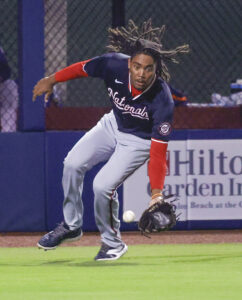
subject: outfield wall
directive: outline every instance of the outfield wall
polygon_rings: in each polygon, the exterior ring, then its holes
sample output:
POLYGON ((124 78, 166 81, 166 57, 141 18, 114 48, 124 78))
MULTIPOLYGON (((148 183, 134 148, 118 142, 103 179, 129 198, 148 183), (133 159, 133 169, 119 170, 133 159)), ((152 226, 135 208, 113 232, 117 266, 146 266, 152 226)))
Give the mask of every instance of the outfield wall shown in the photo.
MULTIPOLYGON (((174 229, 223 229, 242 228, 242 130, 175 130, 169 148, 170 159, 168 161, 170 172, 166 178, 165 187, 167 193, 176 191, 179 195, 178 210, 182 211, 181 220, 174 229)), ((63 162, 65 156, 75 143, 86 132, 82 131, 48 131, 44 132, 0 133, 0 189, 1 193, 0 228, 1 232, 22 231, 44 231, 52 229, 56 224, 62 220, 62 205, 63 195, 61 185, 63 162)), ((149 199, 148 190, 148 180, 146 168, 138 170, 130 182, 119 188, 120 202, 120 214, 122 214, 123 208, 136 210, 145 208, 149 199)), ((97 231, 94 219, 92 181, 102 164, 100 164, 86 174, 83 196, 85 209, 84 216, 84 231, 97 231)), ((132 230, 137 229, 136 223, 128 224, 122 224, 122 230, 132 230)), ((137 216, 141 213, 137 211, 137 216)))

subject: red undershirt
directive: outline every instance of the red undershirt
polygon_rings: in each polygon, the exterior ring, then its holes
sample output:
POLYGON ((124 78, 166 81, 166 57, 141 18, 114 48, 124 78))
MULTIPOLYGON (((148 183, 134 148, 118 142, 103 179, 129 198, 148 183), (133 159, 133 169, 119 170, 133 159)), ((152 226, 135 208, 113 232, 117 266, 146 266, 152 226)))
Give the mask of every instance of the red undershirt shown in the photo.
MULTIPOLYGON (((165 177, 166 173, 166 154, 168 143, 161 140, 151 139, 150 158, 148 165, 148 174, 149 176, 151 189, 158 189, 162 190, 164 186, 165 177)), ((57 82, 67 81, 72 79, 84 77, 88 77, 88 74, 85 72, 84 67, 89 60, 85 60, 87 61, 78 62, 55 73, 55 78, 57 82)), ((131 87, 131 91, 133 98, 143 93, 132 86, 131 87)))

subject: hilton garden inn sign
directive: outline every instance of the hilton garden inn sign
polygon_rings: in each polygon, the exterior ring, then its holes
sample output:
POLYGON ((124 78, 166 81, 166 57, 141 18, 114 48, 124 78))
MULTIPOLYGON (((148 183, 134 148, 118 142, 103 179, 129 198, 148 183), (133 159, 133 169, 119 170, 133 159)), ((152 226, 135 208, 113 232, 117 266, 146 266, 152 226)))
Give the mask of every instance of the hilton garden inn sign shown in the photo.
MULTIPOLYGON (((176 203, 178 213, 181 213, 180 221, 193 220, 229 220, 242 219, 242 139, 204 140, 195 140, 179 140, 170 141, 168 145, 167 160, 167 174, 164 187, 164 194, 175 194, 180 198, 176 203)), ((139 169, 125 182, 124 187, 123 204, 124 210, 133 210, 136 214, 137 221, 148 204, 150 199, 150 193, 149 180, 147 172, 147 163, 139 169)))

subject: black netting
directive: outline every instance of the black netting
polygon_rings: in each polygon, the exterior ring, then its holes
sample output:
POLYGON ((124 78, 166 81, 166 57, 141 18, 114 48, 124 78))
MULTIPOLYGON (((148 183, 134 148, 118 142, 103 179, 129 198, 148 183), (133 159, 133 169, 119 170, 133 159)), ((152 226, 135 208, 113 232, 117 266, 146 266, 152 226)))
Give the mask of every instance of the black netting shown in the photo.
MULTIPOLYGON (((45 0, 45 45, 46 67, 46 74, 48 75, 61 68, 76 62, 97 56, 105 52, 105 48, 107 41, 107 29, 111 23, 111 1, 87 0, 77 0, 65 1, 45 0)), ((103 82, 97 79, 89 78, 90 79, 76 80, 66 83, 59 84, 56 88, 56 95, 64 106, 108 106, 107 96, 103 82)))
POLYGON ((134 1, 130 0, 126 0, 126 21, 131 18, 138 23, 146 19, 151 17, 155 26, 161 26, 161 24, 166 24, 167 30, 164 39, 164 46, 168 48, 177 46, 183 43, 188 43, 191 48, 191 53, 183 57, 181 65, 170 65, 170 69, 172 77, 172 83, 177 87, 186 91, 191 102, 210 102, 212 93, 216 92, 225 95, 230 94, 230 81, 242 77, 242 37, 241 33, 242 25, 242 0, 204 0, 200 1, 184 0, 152 0, 148 1, 138 0, 134 1))
POLYGON ((10 1, 6 0, 1 0, 0 4, 1 8, 0 21, 0 122, 1 120, 0 127, 2 132, 11 132, 16 131, 17 116, 18 100, 18 87, 17 83, 18 79, 18 0, 12 0, 10 1))
MULTIPOLYGON (((188 43, 191 48, 191 53, 183 57, 180 65, 170 65, 172 79, 171 83, 176 87, 185 91, 191 102, 211 102, 211 93, 219 93, 227 96, 230 92, 230 82, 242 76, 241 72, 242 66, 241 62, 242 44, 241 36, 242 20, 242 2, 238 0, 205 0, 201 1, 181 0, 134 0, 125 0, 125 5, 126 24, 129 19, 133 19, 138 24, 151 17, 155 26, 166 24, 167 30, 164 41, 164 46, 168 48, 175 47, 183 43, 188 43)), ((46 15, 45 19, 46 47, 46 74, 51 73, 62 67, 83 59, 89 58, 104 53, 107 40, 107 27, 111 26, 111 11, 112 1, 86 0, 56 1, 47 0, 45 4, 46 15)), ((96 78, 59 85, 57 92, 64 101, 64 106, 107 106, 107 101, 102 82, 96 78)))
MULTIPOLYGON (((175 87, 185 91, 190 102, 205 103, 211 102, 211 95, 215 92, 214 99, 223 106, 224 100, 220 96, 230 94, 230 82, 242 77, 242 39, 241 35, 242 21, 242 0, 204 0, 200 1, 184 0, 125 0, 125 21, 132 19, 139 24, 151 17, 155 27, 166 23, 167 29, 164 40, 164 47, 172 48, 183 43, 190 43, 191 53, 182 57, 180 65, 169 65, 172 78, 171 84, 175 87)), ((45 8, 45 73, 48 75, 72 63, 99 55, 106 51, 105 47, 107 43, 107 28, 112 25, 112 0, 44 0, 45 8)), ((11 70, 10 77, 0 73, 1 78, 0 89, 0 115, 2 131, 15 131, 18 105, 18 29, 18 0, 0 0, 1 9, 0 20, 0 46, 3 50, 1 58, 5 57, 11 70)), ((97 79, 89 78, 56 85, 55 98, 65 107, 84 107, 89 106, 104 107, 109 105, 103 81, 97 79)), ((242 103, 238 99, 237 104, 242 103)), ((3 74, 2 65, 0 70, 3 74)))
MULTIPOLYGON (((125 0, 125 22, 132 18, 138 26, 151 17, 153 26, 160 26, 165 24, 167 29, 164 38, 164 48, 173 48, 185 43, 190 44, 191 52, 187 55, 181 55, 181 64, 168 64, 172 78, 171 85, 177 89, 183 90, 192 106, 237 106, 242 103, 242 95, 234 99, 221 96, 230 96, 230 83, 242 77, 242 38, 241 34, 242 24, 242 0, 204 0, 200 1, 184 0, 125 0)), ((78 61, 87 59, 106 52, 107 36, 107 28, 112 26, 112 0, 73 0, 65 1, 45 0, 45 53, 46 75, 53 73, 59 69, 78 61)), ((99 107, 110 106, 103 81, 97 79, 89 78, 56 85, 55 97, 67 110, 61 110, 51 107, 47 112, 47 128, 60 128, 60 123, 72 124, 74 110, 68 110, 79 108, 79 115, 83 114, 82 109, 88 106, 99 107), (59 113, 59 119, 55 118, 59 113)), ((214 127, 211 121, 217 118, 212 110, 204 121, 210 129, 214 127)), ((186 118, 181 118, 185 124, 179 124, 178 128, 190 128, 186 118)), ((77 123, 73 128, 79 128, 77 123)))

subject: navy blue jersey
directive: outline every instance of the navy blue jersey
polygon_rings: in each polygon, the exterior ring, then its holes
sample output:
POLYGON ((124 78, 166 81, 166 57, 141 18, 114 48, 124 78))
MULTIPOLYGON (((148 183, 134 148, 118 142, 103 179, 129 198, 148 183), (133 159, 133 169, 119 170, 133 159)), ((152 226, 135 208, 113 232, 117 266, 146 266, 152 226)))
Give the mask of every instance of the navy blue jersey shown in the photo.
POLYGON ((128 60, 129 56, 118 53, 111 53, 96 57, 87 62, 84 68, 88 75, 89 76, 102 78, 105 82, 119 130, 125 133, 129 133, 145 139, 149 139, 153 138, 159 140, 168 141, 171 131, 171 125, 173 114, 174 104, 169 87, 161 78, 157 78, 149 89, 140 95, 133 98, 133 97, 129 88, 129 77, 128 60))
POLYGON ((183 91, 176 89, 172 86, 169 83, 170 92, 171 90, 172 97, 174 101, 175 106, 180 106, 187 105, 188 99, 186 95, 183 91))
POLYGON ((4 53, 1 47, 0 48, 0 82, 2 82, 10 78, 11 72, 11 71, 6 58, 4 53))

